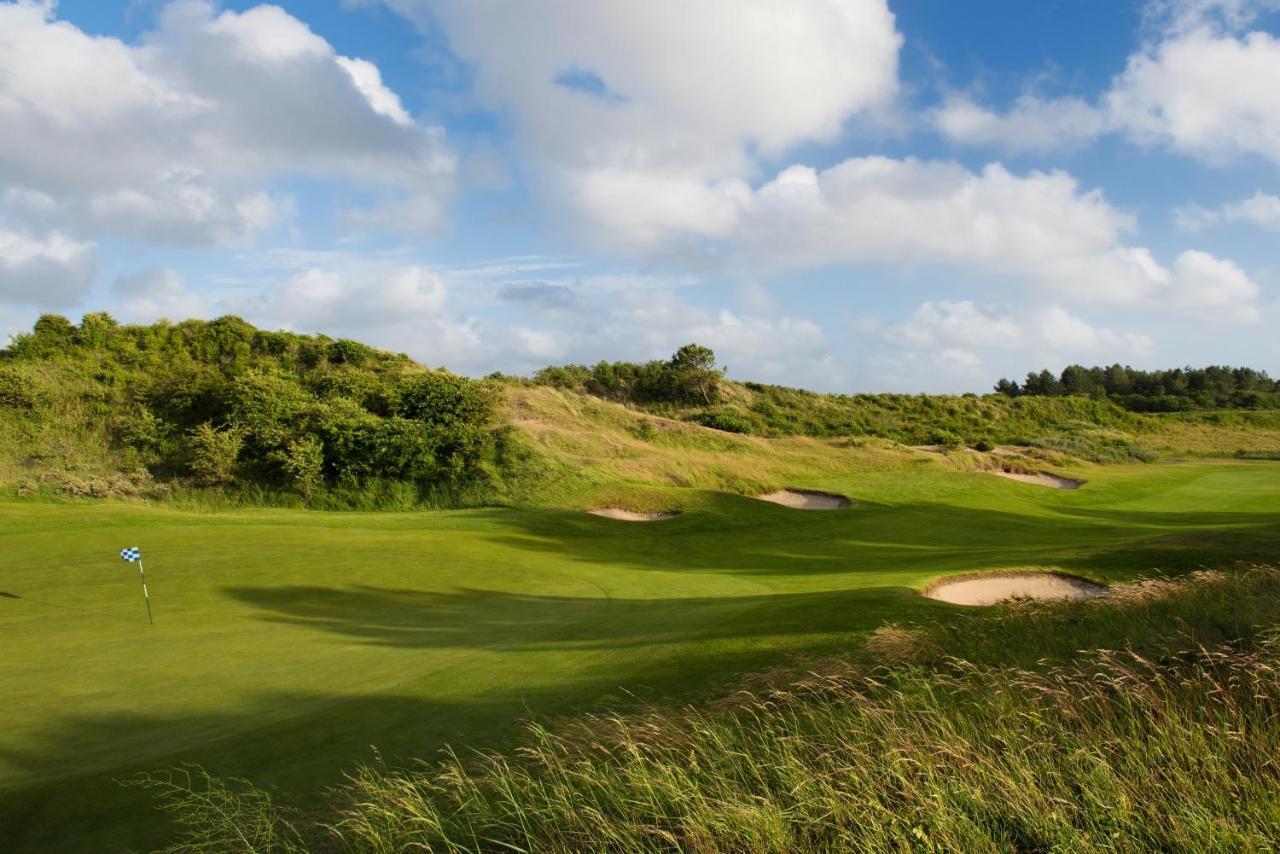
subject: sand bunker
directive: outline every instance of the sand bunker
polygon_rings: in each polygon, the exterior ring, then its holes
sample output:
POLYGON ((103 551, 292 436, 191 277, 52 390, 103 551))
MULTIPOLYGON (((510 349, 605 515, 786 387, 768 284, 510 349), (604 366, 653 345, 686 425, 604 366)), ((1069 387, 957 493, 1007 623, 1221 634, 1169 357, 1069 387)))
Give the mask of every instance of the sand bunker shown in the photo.
POLYGON ((953 580, 944 580, 925 590, 923 595, 933 599, 959 605, 989 605, 1015 598, 1042 600, 1083 600, 1096 598, 1107 593, 1107 587, 1079 578, 1048 572, 999 574, 997 575, 960 577, 953 580))
POLYGON ((757 496, 757 499, 777 504, 794 509, 815 510, 834 510, 850 507, 852 502, 845 496, 814 491, 785 489, 757 496))
POLYGON ((993 471, 992 474, 1009 479, 1058 489, 1072 490, 1077 489, 1085 483, 1083 481, 1045 473, 1035 473, 1031 474, 1025 473, 1001 471, 993 471))
POLYGON ((649 522, 674 518, 680 514, 675 511, 649 512, 639 512, 616 508, 598 508, 587 511, 591 514, 611 519, 636 522, 649 522))

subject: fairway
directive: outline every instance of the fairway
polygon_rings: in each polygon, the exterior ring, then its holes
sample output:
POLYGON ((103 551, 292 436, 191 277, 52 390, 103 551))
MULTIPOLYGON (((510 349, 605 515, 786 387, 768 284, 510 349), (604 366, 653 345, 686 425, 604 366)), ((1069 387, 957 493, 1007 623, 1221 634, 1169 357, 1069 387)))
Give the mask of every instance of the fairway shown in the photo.
POLYGON ((294 803, 312 802, 358 760, 395 762, 430 756, 443 744, 501 746, 522 716, 557 714, 628 699, 694 699, 752 669, 847 647, 884 622, 943 616, 959 607, 922 598, 914 591, 943 574, 1025 567, 1054 567, 1098 581, 1274 556, 1280 541, 1280 479, 1273 463, 1198 463, 1089 467, 1084 488, 1065 492, 926 463, 793 485, 849 495, 855 506, 830 512, 806 512, 713 491, 665 489, 669 506, 684 512, 659 524, 636 524, 548 507, 375 514, 258 510, 206 514, 119 504, 9 502, 0 507, 0 680, 7 700, 0 709, 0 822, 5 850, 50 850, 73 839, 85 849, 162 843, 169 831, 138 790, 119 788, 112 780, 189 761, 273 787, 294 803), (148 626, 136 569, 117 557, 122 546, 142 547, 156 621, 148 626))

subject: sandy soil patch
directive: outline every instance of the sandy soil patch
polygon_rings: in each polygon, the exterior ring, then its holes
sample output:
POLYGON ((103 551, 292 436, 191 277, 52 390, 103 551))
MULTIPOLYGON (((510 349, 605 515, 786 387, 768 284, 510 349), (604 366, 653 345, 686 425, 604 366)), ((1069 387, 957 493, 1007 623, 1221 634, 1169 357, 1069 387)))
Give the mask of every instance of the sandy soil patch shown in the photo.
POLYGON ((1025 483, 1029 483, 1059 489, 1074 490, 1082 486, 1085 481, 1044 473, 1025 473, 1001 471, 993 471, 992 474, 1009 479, 1025 483))
POLYGON ((637 522, 649 522, 670 519, 680 515, 678 511, 644 512, 633 511, 617 508, 598 508, 587 511, 594 515, 617 520, 637 522))
POLYGON ((953 580, 944 580, 926 589, 923 595, 936 600, 963 605, 989 605, 1014 598, 1041 600, 1084 600, 1096 598, 1107 593, 1109 588, 1080 578, 1047 572, 1029 572, 981 576, 960 577, 953 580))
POLYGON ((789 489, 785 489, 766 494, 755 496, 759 500, 766 501, 794 509, 815 510, 833 510, 847 508, 853 503, 845 496, 814 491, 789 489))

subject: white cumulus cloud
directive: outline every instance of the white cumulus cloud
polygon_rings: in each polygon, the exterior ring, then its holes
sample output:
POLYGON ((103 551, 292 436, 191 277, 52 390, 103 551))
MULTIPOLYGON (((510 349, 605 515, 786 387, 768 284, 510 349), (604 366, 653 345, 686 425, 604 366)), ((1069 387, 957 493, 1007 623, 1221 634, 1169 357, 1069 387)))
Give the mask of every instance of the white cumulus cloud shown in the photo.
MULTIPOLYGON (((790 167, 755 193, 744 207, 743 222, 733 238, 753 262, 803 266, 836 263, 936 264, 964 266, 1018 278, 1079 301, 1129 302, 1156 297, 1167 289, 1173 275, 1146 248, 1126 245, 1123 237, 1135 227, 1132 216, 1113 207, 1098 190, 1083 191, 1071 176, 1057 171, 1016 175, 997 163, 973 173, 957 163, 868 157, 848 160, 821 172, 803 166, 790 167)), ((1235 291, 1240 299, 1252 299, 1241 290, 1235 291)))
POLYGON ((833 139, 848 117, 884 106, 897 91, 897 62, 901 39, 885 0, 703 0, 697 3, 656 3, 640 0, 601 3, 590 0, 514 3, 491 0, 384 0, 425 29, 442 28, 451 49, 474 70, 475 93, 483 103, 512 117, 520 150, 538 168, 536 177, 545 202, 563 212, 568 222, 602 242, 635 250, 654 249, 679 236, 722 236, 734 225, 759 153, 776 155, 800 141, 833 139))
POLYGON ((1128 57, 1125 68, 1093 104, 1078 97, 1042 98, 1026 94, 1002 112, 979 104, 967 95, 952 96, 932 116, 941 133, 959 142, 998 147, 1014 151, 1046 151, 1077 147, 1106 133, 1120 133, 1139 144, 1161 146, 1213 163, 1223 163, 1243 154, 1280 162, 1280 39, 1262 30, 1246 31, 1261 11, 1279 9, 1280 5, 1269 0, 1180 0, 1151 4, 1157 33, 1128 57))
POLYGON ((1170 285, 1170 296, 1179 307, 1194 311, 1206 319, 1253 320, 1259 316, 1255 303, 1260 291, 1258 285, 1234 263, 1200 251, 1186 251, 1179 255, 1174 265, 1170 285))
POLYGON ((326 41, 276 5, 220 12, 207 0, 177 0, 163 8, 157 26, 135 44, 90 34, 54 17, 52 7, 0 2, 0 189, 8 215, 29 224, 81 233, 195 245, 242 245, 290 214, 290 201, 271 192, 274 179, 297 175, 344 182, 380 197, 426 196, 443 203, 449 196, 455 163, 441 129, 415 124, 370 62, 339 56, 326 41))

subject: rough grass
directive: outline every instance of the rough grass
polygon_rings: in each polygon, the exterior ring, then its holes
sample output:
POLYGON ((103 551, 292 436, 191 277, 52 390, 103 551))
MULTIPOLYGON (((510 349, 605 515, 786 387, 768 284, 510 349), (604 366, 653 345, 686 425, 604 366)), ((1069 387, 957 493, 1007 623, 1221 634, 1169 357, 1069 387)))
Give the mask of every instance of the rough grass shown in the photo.
POLYGON ((537 851, 1056 850, 1270 850, 1280 809, 1280 601, 1280 572, 1262 568, 1230 573, 1201 573, 1185 581, 1155 580, 1121 589, 1108 601, 981 610, 958 631, 955 623, 880 629, 859 654, 822 662, 802 678, 773 674, 711 706, 654 709, 629 715, 596 715, 527 728, 525 744, 516 752, 455 756, 413 772, 363 767, 337 795, 332 813, 291 823, 252 785, 162 777, 141 778, 190 829, 177 850, 301 850, 317 847, 370 852, 505 850, 537 851), (1017 635, 1053 633, 1058 654, 1033 662, 1018 661, 1017 635), (1081 653, 1079 643, 1108 643, 1081 653))
MULTIPOLYGON (((560 497, 568 503, 589 507, 622 499, 630 509, 650 509, 633 503, 647 501, 652 492, 639 487, 688 487, 754 495, 811 482, 816 471, 825 479, 849 478, 866 471, 888 472, 935 462, 931 456, 885 439, 866 437, 813 438, 805 437, 766 438, 730 434, 565 391, 538 387, 508 389, 504 417, 547 457, 559 460, 580 475, 560 497)), ((1013 457, 997 461, 976 452, 961 452, 944 461, 949 468, 978 469, 1017 464, 1013 457)), ((1049 454, 1037 462, 1042 467, 1074 462, 1061 454, 1049 454)))

